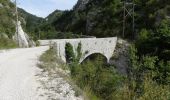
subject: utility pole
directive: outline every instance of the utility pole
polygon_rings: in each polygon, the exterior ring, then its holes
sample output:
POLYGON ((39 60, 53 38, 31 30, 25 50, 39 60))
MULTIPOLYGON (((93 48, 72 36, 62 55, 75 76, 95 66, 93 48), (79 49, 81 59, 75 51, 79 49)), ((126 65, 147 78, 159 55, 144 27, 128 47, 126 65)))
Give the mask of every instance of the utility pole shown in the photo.
POLYGON ((125 32, 127 23, 126 25, 127 20, 126 22, 127 18, 127 17, 131 17, 132 19, 132 30, 133 36, 134 38, 135 30, 135 16, 134 18, 135 9, 134 11, 135 7, 134 0, 124 0, 123 3, 123 31, 122 35, 124 39, 125 35, 125 32))
POLYGON ((17 0, 15 0, 15 4, 16 16, 16 37, 17 35, 16 39, 17 37, 18 46, 20 46, 19 40, 19 36, 18 23, 18 11, 17 4, 17 0))

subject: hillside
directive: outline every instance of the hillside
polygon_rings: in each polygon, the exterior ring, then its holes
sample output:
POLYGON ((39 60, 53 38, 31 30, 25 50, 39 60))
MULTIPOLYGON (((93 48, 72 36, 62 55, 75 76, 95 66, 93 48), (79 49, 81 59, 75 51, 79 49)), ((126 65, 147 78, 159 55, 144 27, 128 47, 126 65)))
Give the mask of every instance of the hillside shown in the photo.
MULTIPOLYGON (((71 10, 63 11, 56 10, 44 19, 32 15, 21 9, 19 9, 19 18, 25 31, 36 40, 39 39, 47 39, 44 41, 49 41, 50 49, 40 57, 37 66, 42 69, 42 80, 39 80, 44 87, 38 89, 49 90, 49 91, 43 93, 42 98, 46 95, 51 99, 56 99, 62 95, 65 97, 70 95, 70 90, 62 79, 66 79, 68 83, 73 84, 73 89, 76 97, 83 95, 86 100, 153 100, 170 100, 170 0, 133 0, 135 4, 134 6, 135 30, 132 32, 132 19, 128 15, 126 18, 125 36, 122 36, 123 22, 123 14, 124 12, 122 0, 78 0, 77 4, 71 10), (118 37, 113 43, 105 38, 100 41, 95 40, 94 38, 90 39, 82 39, 76 43, 76 38, 81 38, 82 35, 89 35, 99 37, 118 37), (53 46, 51 39, 59 39, 61 38, 74 38, 74 41, 66 40, 56 41, 53 46), (66 64, 61 60, 66 57, 66 64), (108 61, 108 55, 112 56, 110 61, 108 61), (78 62, 82 60, 81 57, 86 58, 80 63, 78 62), (112 49, 116 43, 116 48, 112 49), (85 48, 90 48, 86 50, 85 48)), ((30 64, 29 58, 35 58, 33 61, 37 61, 37 55, 49 47, 39 47, 41 48, 15 49, 13 53, 9 50, 9 54, 0 53, 1 54, 2 72, 8 71, 8 73, 2 73, 2 86, 0 94, 0 98, 4 96, 9 96, 9 92, 5 90, 15 90, 18 92, 10 92, 11 93, 18 93, 26 97, 30 89, 27 89, 32 83, 25 87, 22 86, 23 80, 28 78, 19 78, 19 82, 17 78, 16 73, 20 76, 26 77, 32 74, 33 70, 27 70, 27 68, 33 68, 32 61, 30 64), (17 82, 22 84, 20 85, 16 84, 17 88, 11 84, 6 84, 10 81, 16 83, 17 82), (10 58, 14 58, 9 60, 8 63, 3 63, 10 58), (26 95, 25 92, 19 91, 26 89, 26 95)), ((7 37, 9 36, 11 39, 15 31, 15 6, 8 0, 0 0, 0 49, 16 47, 15 43, 11 45, 13 41, 7 37), (5 38, 1 38, 3 34, 5 38)), ((74 98, 68 97, 71 100, 75 100, 74 98)), ((29 82, 23 82, 26 83, 32 82, 28 80, 29 82)), ((125 0, 130 2, 131 0, 125 0)), ((72 95, 74 92, 71 91, 72 95)))
POLYGON ((0 0, 0 32, 1 34, 4 33, 8 35, 10 37, 12 37, 13 33, 14 35, 15 29, 15 17, 14 10, 15 12, 14 5, 10 2, 8 1, 10 0, 0 0))
POLYGON ((26 32, 31 35, 31 36, 35 38, 37 35, 37 33, 35 31, 38 25, 39 26, 44 20, 44 19, 40 17, 38 17, 27 12, 21 8, 18 9, 18 10, 20 18, 20 20, 21 20, 26 32))
POLYGON ((45 19, 46 19, 48 23, 51 23, 58 19, 62 14, 63 12, 64 11, 56 10, 55 11, 48 15, 45 19))
MULTIPOLYGON (((59 20, 54 21, 53 24, 54 25, 56 30, 63 31, 70 31, 78 34, 82 33, 88 35, 93 35, 99 37, 103 37, 114 36, 118 35, 120 36, 122 35, 123 17, 123 5, 120 0, 79 0, 73 9, 69 11, 65 11, 60 18, 56 18, 59 20)), ((154 0, 145 1, 135 0, 135 32, 137 33, 141 31, 141 29, 145 28, 149 29, 153 29, 158 25, 160 24, 161 20, 165 19, 169 13, 170 5, 170 1, 154 0)), ((126 37, 130 37, 136 34, 132 34, 131 21, 130 17, 127 17, 127 22, 126 27, 127 25, 126 32, 126 37)))
MULTIPOLYGON (((7 35, 8 35, 11 39, 14 34, 15 32, 16 17, 15 10, 15 5, 11 2, 9 1, 11 0, 0 0, 0 31, 1 35, 3 33, 7 35)), ((33 37, 35 37, 35 33, 36 34, 34 31, 39 24, 43 21, 43 18, 38 17, 34 15, 30 14, 23 10, 24 9, 19 8, 18 10, 19 14, 19 19, 22 23, 22 25, 24 29, 27 33, 33 37)))
POLYGON ((120 9, 119 2, 119 0, 79 0, 75 6, 74 6, 73 10, 69 11, 65 11, 63 15, 57 20, 52 24, 55 26, 56 30, 67 31, 71 31, 78 34, 83 33, 84 35, 88 35, 102 37, 110 36, 114 36, 119 33, 119 30, 117 29, 121 24, 121 22, 119 22, 119 18, 120 18, 117 12, 118 12, 118 9, 120 9), (119 17, 115 17, 116 14, 119 17))

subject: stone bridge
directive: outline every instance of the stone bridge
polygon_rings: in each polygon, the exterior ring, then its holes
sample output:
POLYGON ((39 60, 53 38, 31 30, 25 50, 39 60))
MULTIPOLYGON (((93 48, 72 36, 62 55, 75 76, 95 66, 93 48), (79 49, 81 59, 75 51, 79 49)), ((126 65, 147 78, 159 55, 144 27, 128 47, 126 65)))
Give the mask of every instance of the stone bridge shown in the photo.
POLYGON ((66 62, 65 51, 65 47, 66 43, 70 43, 73 47, 74 52, 76 55, 77 48, 79 43, 81 43, 81 51, 83 55, 82 56, 80 59, 79 63, 80 63, 89 56, 93 54, 97 54, 95 53, 101 54, 106 57, 108 63, 110 60, 110 59, 113 55, 116 45, 117 41, 117 37, 111 37, 109 38, 88 38, 72 39, 64 39, 48 40, 39 40, 41 46, 42 45, 47 45, 54 44, 54 46, 57 52, 57 55, 65 62, 66 62))

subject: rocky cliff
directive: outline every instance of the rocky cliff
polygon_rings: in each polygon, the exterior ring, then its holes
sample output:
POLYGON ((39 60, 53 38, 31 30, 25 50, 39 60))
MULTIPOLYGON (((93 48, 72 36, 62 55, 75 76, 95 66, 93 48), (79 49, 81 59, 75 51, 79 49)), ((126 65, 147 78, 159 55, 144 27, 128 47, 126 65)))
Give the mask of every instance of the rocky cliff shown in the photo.
POLYGON ((72 8, 78 11, 79 10, 85 10, 86 8, 87 3, 88 4, 90 0, 78 0, 78 1, 74 8, 72 8))

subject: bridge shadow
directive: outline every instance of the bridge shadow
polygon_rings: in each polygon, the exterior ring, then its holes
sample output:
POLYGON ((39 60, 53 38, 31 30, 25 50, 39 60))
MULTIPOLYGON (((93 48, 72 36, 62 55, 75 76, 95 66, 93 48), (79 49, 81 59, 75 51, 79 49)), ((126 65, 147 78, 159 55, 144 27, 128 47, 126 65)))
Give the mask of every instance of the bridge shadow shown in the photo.
POLYGON ((83 60, 80 64, 84 64, 90 61, 91 62, 95 62, 99 61, 103 63, 102 64, 106 65, 107 63, 107 58, 102 54, 98 53, 94 53, 90 55, 83 60))

